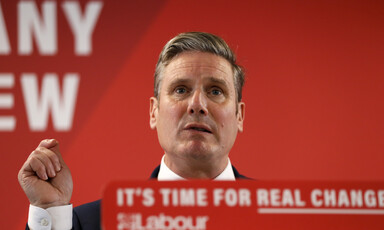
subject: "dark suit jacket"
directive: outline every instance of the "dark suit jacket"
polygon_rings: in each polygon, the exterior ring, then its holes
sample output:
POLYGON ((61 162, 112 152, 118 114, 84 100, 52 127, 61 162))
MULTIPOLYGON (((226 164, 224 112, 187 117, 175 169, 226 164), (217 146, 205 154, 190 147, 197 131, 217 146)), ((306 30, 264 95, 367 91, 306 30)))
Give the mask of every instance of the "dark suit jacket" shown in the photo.
MULTIPOLYGON (((96 201, 84 204, 74 208, 73 213, 73 228, 71 229, 78 230, 96 230, 101 229, 100 220, 101 222, 101 199, 96 201)), ((246 177, 242 175, 237 171, 235 167, 232 166, 236 179, 251 179, 247 177, 246 177)), ((152 173, 150 179, 156 179, 158 175, 160 167, 159 165, 152 173)), ((28 226, 27 226, 26 230, 29 230, 28 226)))

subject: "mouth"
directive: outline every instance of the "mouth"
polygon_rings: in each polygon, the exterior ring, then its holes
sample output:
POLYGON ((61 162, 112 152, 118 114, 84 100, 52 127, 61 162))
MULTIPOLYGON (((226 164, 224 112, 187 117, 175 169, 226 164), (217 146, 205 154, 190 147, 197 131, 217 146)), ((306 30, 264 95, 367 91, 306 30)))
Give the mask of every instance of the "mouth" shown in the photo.
POLYGON ((204 125, 203 125, 189 124, 191 125, 187 125, 185 129, 188 130, 193 130, 201 132, 204 132, 212 134, 212 132, 210 128, 204 125))

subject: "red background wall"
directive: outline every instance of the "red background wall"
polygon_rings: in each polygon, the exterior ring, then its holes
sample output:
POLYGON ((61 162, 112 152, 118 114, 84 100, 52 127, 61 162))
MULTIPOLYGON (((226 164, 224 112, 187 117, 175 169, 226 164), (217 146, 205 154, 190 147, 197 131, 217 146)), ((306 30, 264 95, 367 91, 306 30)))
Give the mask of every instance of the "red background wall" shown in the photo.
MULTIPOLYGON (((55 138, 60 141, 62 153, 73 174, 74 184, 73 203, 77 205, 100 198, 103 188, 108 181, 115 179, 147 179, 154 167, 158 166, 163 152, 158 144, 156 132, 149 129, 149 99, 153 91, 153 74, 158 55, 166 41, 182 31, 205 31, 221 35, 237 53, 239 63, 245 67, 247 76, 244 97, 246 105, 245 131, 240 135, 230 155, 232 163, 245 175, 263 180, 289 180, 384 181, 384 105, 384 67, 384 5, 382 1, 367 0, 355 1, 186 1, 105 1, 92 36, 92 53, 87 56, 77 56, 74 51, 74 38, 61 6, 64 1, 55 1, 57 6, 58 52, 51 56, 42 55, 35 45, 32 54, 24 56, 18 53, 18 18, 17 5, 19 1, 0 1, 11 49, 10 54, 0 54, 0 73, 13 73, 15 82, 11 89, 0 88, 0 93, 12 94, 14 98, 14 108, 0 110, 0 116, 13 115, 17 121, 14 131, 0 131, 1 187, 0 229, 21 229, 27 219, 28 201, 18 184, 16 177, 19 169, 27 157, 43 138, 55 138), (80 82, 71 130, 65 132, 56 130, 50 118, 46 130, 37 132, 31 130, 28 122, 20 79, 21 73, 36 73, 41 83, 44 73, 55 72, 61 80, 66 72, 79 73, 80 82)), ((88 1, 80 1, 84 10, 88 1)), ((34 1, 39 8, 44 1, 34 1)))

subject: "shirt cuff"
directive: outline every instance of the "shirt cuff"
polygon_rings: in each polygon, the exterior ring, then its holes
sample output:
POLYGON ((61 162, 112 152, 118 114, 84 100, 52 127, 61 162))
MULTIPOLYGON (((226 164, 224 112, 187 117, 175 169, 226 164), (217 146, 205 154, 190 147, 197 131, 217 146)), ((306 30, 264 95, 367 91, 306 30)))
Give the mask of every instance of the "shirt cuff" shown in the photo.
POLYGON ((57 229, 63 230, 67 229, 68 230, 72 228, 72 204, 69 205, 57 206, 45 209, 40 208, 36 206, 30 205, 29 210, 28 221, 28 225, 30 229, 35 230, 59 230, 57 229))

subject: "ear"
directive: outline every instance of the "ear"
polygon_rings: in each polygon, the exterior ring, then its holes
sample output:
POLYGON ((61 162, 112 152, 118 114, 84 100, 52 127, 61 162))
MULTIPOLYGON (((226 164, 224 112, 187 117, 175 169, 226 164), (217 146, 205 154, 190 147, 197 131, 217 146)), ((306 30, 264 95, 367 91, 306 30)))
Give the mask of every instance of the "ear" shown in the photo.
POLYGON ((245 116, 245 103, 243 102, 239 102, 237 106, 238 106, 237 119, 238 130, 239 132, 243 132, 243 124, 245 116))
POLYGON ((157 116, 158 110, 158 102, 157 98, 153 97, 151 97, 150 100, 150 109, 149 113, 150 117, 150 126, 152 130, 156 129, 157 116))

